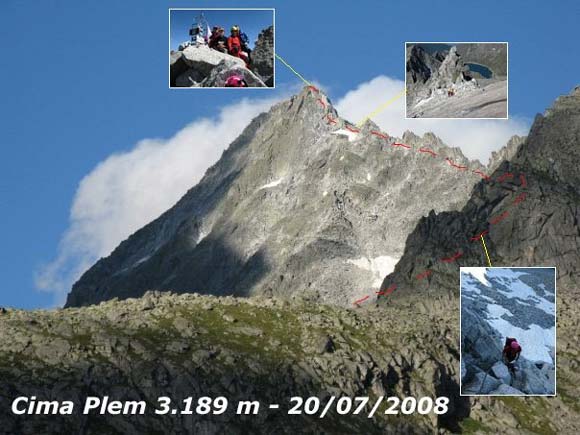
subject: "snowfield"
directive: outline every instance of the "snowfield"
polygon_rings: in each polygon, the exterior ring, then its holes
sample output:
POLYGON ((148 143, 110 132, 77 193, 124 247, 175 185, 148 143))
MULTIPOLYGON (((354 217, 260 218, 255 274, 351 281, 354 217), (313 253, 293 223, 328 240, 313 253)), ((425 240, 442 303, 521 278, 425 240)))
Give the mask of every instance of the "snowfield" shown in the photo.
POLYGON ((461 272, 461 293, 462 303, 466 298, 476 303, 481 311, 479 315, 500 334, 503 341, 507 337, 515 337, 522 346, 522 356, 531 361, 541 361, 554 363, 552 356, 555 348, 555 273, 551 278, 550 268, 490 268, 462 267, 461 272))

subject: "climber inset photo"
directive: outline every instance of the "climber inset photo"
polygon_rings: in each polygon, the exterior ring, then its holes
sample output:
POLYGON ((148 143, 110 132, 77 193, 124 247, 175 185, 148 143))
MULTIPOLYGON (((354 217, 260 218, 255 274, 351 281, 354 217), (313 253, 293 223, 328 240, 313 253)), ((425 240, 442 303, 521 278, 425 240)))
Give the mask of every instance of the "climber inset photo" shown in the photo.
POLYGON ((406 90, 406 118, 501 119, 508 119, 508 42, 405 42, 406 58, 405 70, 406 90))
POLYGON ((556 267, 460 267, 460 381, 461 395, 518 396, 554 396, 556 392, 556 267))
POLYGON ((170 8, 169 13, 169 88, 275 88, 274 36, 275 9, 198 9, 170 8))

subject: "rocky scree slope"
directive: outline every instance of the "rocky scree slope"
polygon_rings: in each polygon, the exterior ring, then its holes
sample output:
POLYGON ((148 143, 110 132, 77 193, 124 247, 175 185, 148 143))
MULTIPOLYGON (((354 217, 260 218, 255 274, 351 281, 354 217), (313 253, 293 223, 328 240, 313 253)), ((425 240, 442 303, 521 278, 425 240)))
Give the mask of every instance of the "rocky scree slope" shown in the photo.
POLYGON ((246 68, 244 61, 239 58, 211 49, 206 45, 194 45, 184 46, 182 50, 170 52, 170 87, 224 87, 227 79, 233 75, 241 76, 245 79, 249 87, 273 87, 273 65, 274 61, 273 42, 273 27, 271 26, 261 32, 256 42, 251 69, 246 68))
POLYGON ((309 433, 507 433, 576 433, 580 430, 576 398, 579 393, 578 352, 574 337, 580 332, 578 322, 569 322, 571 313, 580 301, 576 295, 565 295, 560 310, 559 396, 555 398, 468 398, 459 396, 457 299, 444 296, 406 301, 395 307, 355 310, 319 305, 307 299, 282 300, 274 298, 220 298, 194 294, 178 295, 150 291, 143 298, 108 302, 88 307, 50 311, 1 310, 0 320, 0 433, 145 433, 309 433), (229 411, 219 416, 86 416, 16 416, 10 413, 10 401, 21 395, 81 402, 87 395, 110 396, 120 400, 145 400, 151 408, 159 396, 170 396, 176 401, 188 396, 226 396, 230 403, 249 399, 282 404, 280 411, 262 410, 259 415, 235 416, 229 411), (369 396, 373 399, 380 395, 450 397, 450 412, 438 417, 434 414, 385 417, 383 406, 372 419, 362 416, 338 416, 332 411, 327 417, 287 415, 288 397, 295 396, 317 396, 325 401, 330 395, 369 396))
POLYGON ((580 273, 580 175, 578 168, 580 157, 580 88, 576 88, 570 95, 560 97, 544 115, 537 115, 529 134, 512 159, 499 165, 493 173, 490 181, 482 180, 475 186, 472 196, 461 211, 433 212, 421 219, 406 241, 405 253, 391 275, 385 278, 382 287, 387 289, 391 282, 397 282, 399 293, 420 293, 426 295, 441 292, 458 293, 459 266, 484 266, 487 262, 478 235, 487 230, 485 239, 493 266, 557 266, 558 293, 579 292, 580 273), (439 261, 451 253, 461 253, 461 257, 451 263, 439 261), (416 274, 427 269, 432 272, 426 279, 416 280, 416 274))
POLYGON ((100 260, 81 277, 68 297, 67 306, 87 305, 116 297, 123 298, 140 296, 150 289, 230 295, 271 294, 288 295, 295 292, 315 292, 323 302, 348 305, 357 297, 377 288, 403 251, 404 241, 419 219, 430 212, 461 209, 480 175, 460 172, 444 163, 445 156, 460 164, 485 169, 479 162, 468 161, 457 148, 449 148, 431 133, 420 137, 407 133, 400 139, 389 137, 369 122, 359 131, 338 116, 328 99, 319 91, 306 88, 301 94, 277 105, 254 120, 223 154, 221 158, 175 206, 120 244, 109 257, 100 260), (417 150, 426 146, 439 154, 438 159, 417 150), (410 149, 391 145, 403 141, 410 149))

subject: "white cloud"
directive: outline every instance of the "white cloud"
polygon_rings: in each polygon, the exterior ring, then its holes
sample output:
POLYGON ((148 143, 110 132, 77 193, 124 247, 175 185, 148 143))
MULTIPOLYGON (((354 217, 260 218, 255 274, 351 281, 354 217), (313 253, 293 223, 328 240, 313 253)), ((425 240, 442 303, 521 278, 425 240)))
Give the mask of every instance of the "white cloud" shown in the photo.
POLYGON ((131 151, 114 154, 100 163, 81 181, 74 198, 70 213, 70 224, 61 241, 56 259, 41 268, 36 274, 36 284, 39 289, 54 292, 57 304, 62 304, 74 281, 99 258, 110 254, 119 243, 140 228, 157 217, 173 205, 193 186, 199 181, 207 169, 219 159, 224 149, 236 138, 255 116, 265 111, 283 97, 276 98, 245 100, 222 109, 217 119, 197 119, 169 139, 143 139, 131 151))
MULTIPOLYGON (((416 134, 421 135, 427 132, 433 132, 443 140, 448 145, 461 148, 462 152, 470 159, 479 159, 482 163, 486 164, 492 152, 500 149, 514 135, 526 135, 529 130, 529 120, 513 117, 508 120, 461 120, 405 119, 405 100, 404 95, 371 119, 386 132, 391 135, 400 137, 408 129, 416 134)), ((404 82, 384 76, 380 76, 358 86, 355 90, 349 92, 336 103, 336 109, 342 117, 353 122, 358 122, 366 117, 370 112, 401 92, 405 86, 404 82)))
MULTIPOLYGON (((241 132, 255 116, 283 97, 257 100, 243 100, 222 110, 216 119, 205 118, 194 121, 169 139, 143 139, 132 150, 112 155, 100 163, 80 183, 71 207, 69 228, 63 236, 55 259, 40 269, 35 277, 38 289, 54 292, 57 304, 61 304, 74 281, 99 258, 108 255, 124 239, 171 207, 190 188, 198 182, 208 167, 218 160, 222 152, 241 132)), ((486 159, 490 152, 501 147, 512 134, 527 134, 526 122, 517 120, 503 121, 460 121, 404 120, 404 99, 402 98, 372 119, 390 134, 401 135, 407 128, 419 134, 432 130, 450 145, 461 147, 468 157, 486 159)), ((382 76, 360 85, 356 90, 347 93, 336 105, 342 117, 356 122, 404 88, 403 82, 382 76)))

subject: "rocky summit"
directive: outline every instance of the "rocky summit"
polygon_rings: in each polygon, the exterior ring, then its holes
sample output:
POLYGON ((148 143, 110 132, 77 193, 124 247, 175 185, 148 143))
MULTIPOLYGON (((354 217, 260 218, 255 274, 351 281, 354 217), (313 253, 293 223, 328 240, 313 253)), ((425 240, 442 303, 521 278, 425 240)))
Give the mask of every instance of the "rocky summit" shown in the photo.
POLYGON ((241 298, 149 292, 139 299, 115 300, 88 307, 42 311, 3 310, 0 315, 0 433, 59 433, 114 434, 119 433, 244 434, 248 433, 317 434, 357 433, 478 433, 535 434, 578 433, 579 356, 575 338, 579 333, 578 322, 570 320, 580 299, 575 295, 563 295, 559 307, 558 394, 557 398, 463 397, 459 395, 459 346, 458 299, 446 296, 406 299, 388 307, 370 307, 357 310, 321 305, 309 299, 241 298), (359 415, 339 415, 333 410, 323 419, 318 415, 288 415, 290 396, 317 397, 324 403, 331 396, 395 396, 450 397, 449 411, 445 414, 384 415, 387 407, 382 404, 374 418, 368 419, 369 406, 359 415), (10 412, 11 401, 18 396, 35 396, 39 400, 72 400, 81 404, 86 396, 109 397, 116 400, 145 401, 151 411, 133 416, 92 414, 84 417, 78 410, 71 415, 17 416, 10 412), (241 400, 257 400, 262 407, 257 415, 235 415, 232 405, 223 415, 155 415, 152 410, 160 396, 170 396, 176 403, 189 396, 227 397, 231 405, 241 400), (280 410, 267 409, 269 403, 281 403, 280 410))
POLYGON ((186 43, 181 45, 178 50, 170 52, 170 87, 224 87, 228 78, 234 75, 241 77, 245 80, 249 87, 274 87, 274 56, 273 45, 274 31, 272 25, 260 33, 256 42, 250 66, 246 67, 245 62, 241 59, 219 51, 211 49, 205 44, 186 43))
POLYGON ((67 306, 88 305, 116 297, 121 299, 143 295, 149 289, 207 293, 217 295, 289 295, 295 293, 310 293, 325 303, 348 305, 378 288, 386 274, 391 271, 404 250, 404 242, 419 220, 431 211, 458 210, 464 206, 472 188, 488 169, 477 161, 470 161, 456 148, 450 148, 432 133, 419 137, 407 131, 402 138, 391 137, 370 122, 359 128, 340 117, 327 97, 318 89, 311 87, 256 118, 223 154, 221 158, 175 206, 122 242, 109 257, 101 259, 81 277, 68 297, 67 306), (460 171, 455 167, 460 165, 470 170, 460 171))

